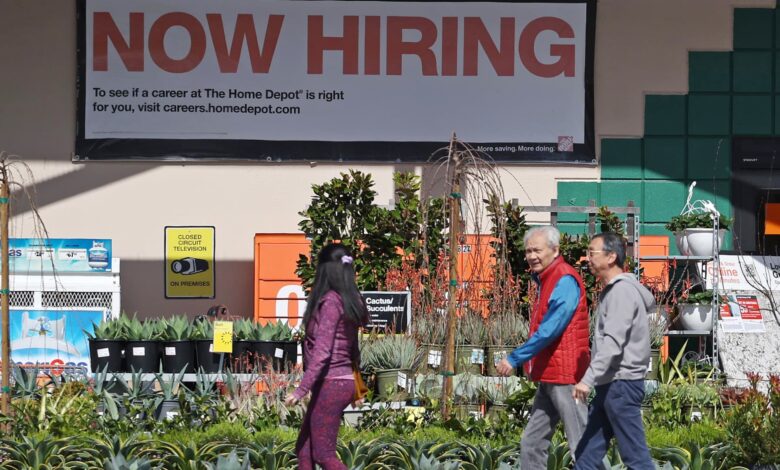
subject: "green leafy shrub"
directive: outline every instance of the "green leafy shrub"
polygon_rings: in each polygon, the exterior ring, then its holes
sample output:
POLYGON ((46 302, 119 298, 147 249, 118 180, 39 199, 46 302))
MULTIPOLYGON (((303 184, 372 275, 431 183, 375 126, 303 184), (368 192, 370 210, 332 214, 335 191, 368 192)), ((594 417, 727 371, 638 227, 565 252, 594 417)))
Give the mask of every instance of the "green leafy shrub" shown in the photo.
POLYGON ((723 425, 712 419, 707 419, 700 421, 691 423, 687 426, 682 426, 671 428, 654 425, 646 425, 646 437, 648 446, 660 448, 669 446, 684 447, 696 446, 700 447, 704 447, 726 441, 727 437, 726 432, 723 425))
MULTIPOLYGON (((669 222, 665 225, 665 228, 673 233, 680 232, 688 228, 713 228, 713 220, 709 213, 704 212, 702 213, 694 213, 682 214, 672 217, 669 222)), ((719 221, 719 228, 729 230, 732 222, 732 219, 726 216, 721 215, 719 221)))
POLYGON ((727 414, 725 427, 728 435, 728 440, 732 443, 740 463, 752 465, 759 464, 780 464, 780 376, 770 374, 768 396, 758 390, 760 375, 753 373, 747 374, 751 386, 750 390, 743 403, 733 406, 727 414))

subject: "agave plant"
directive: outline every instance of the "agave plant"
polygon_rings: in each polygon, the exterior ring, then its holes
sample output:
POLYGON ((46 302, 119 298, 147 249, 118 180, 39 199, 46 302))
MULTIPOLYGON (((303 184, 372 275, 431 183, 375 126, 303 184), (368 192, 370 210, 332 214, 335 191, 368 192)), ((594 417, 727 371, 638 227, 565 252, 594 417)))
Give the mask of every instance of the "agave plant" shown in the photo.
POLYGON ((508 397, 512 395, 520 386, 521 378, 514 376, 494 378, 492 377, 483 379, 482 383, 478 386, 478 394, 487 402, 493 404, 505 404, 508 397))
POLYGON ((154 395, 153 383, 144 380, 144 375, 143 371, 136 371, 133 369, 130 374, 129 386, 125 381, 118 381, 124 389, 124 393, 130 401, 134 401, 146 399, 154 395))
POLYGON ((205 319, 198 318, 192 323, 190 335, 190 338, 194 340, 212 340, 214 335, 214 328, 213 323, 205 319))
POLYGON ((246 319, 240 319, 234 322, 233 327, 235 339, 241 341, 250 341, 257 340, 255 337, 256 331, 254 327, 254 322, 250 320, 246 319))
POLYGON ((158 384, 158 387, 162 395, 165 400, 174 400, 177 396, 182 383, 182 380, 186 372, 186 366, 182 368, 180 372, 168 374, 168 379, 165 378, 165 374, 159 373, 155 373, 155 378, 158 384))
POLYGON ((77 468, 76 462, 80 462, 77 467, 83 468, 84 463, 93 462, 100 462, 101 456, 92 448, 84 443, 81 439, 67 438, 54 438, 50 436, 43 437, 29 436, 22 436, 18 441, 5 440, 0 441, 0 455, 4 455, 1 468, 13 470, 43 469, 54 468, 77 468))
POLYGON ((490 470, 519 469, 519 453, 517 447, 513 445, 509 445, 498 447, 493 447, 485 444, 475 445, 463 443, 458 450, 459 458, 461 465, 460 469, 465 470, 490 470))
POLYGON ((385 452, 380 461, 385 468, 400 468, 420 470, 434 469, 445 470, 454 470, 460 468, 460 461, 451 451, 456 444, 451 442, 447 443, 440 443, 435 441, 423 442, 417 441, 395 440, 385 446, 385 452))
POLYGON ((377 462, 384 452, 385 445, 376 439, 366 441, 360 440, 353 440, 346 444, 338 443, 337 447, 337 451, 339 458, 347 468, 360 470, 365 469, 369 465, 377 462))
POLYGON ((123 455, 119 454, 111 457, 112 458, 104 460, 104 470, 152 470, 153 468, 151 463, 145 458, 127 460, 123 455))
POLYGON ((218 457, 233 450, 234 446, 223 442, 208 442, 199 446, 193 442, 175 442, 155 441, 155 445, 144 449, 140 453, 143 457, 148 458, 150 462, 158 468, 171 469, 191 469, 200 468, 200 462, 207 462, 216 461, 218 457))
POLYGON ((457 326, 456 342, 460 345, 468 345, 481 347, 486 345, 487 341, 487 330, 485 320, 478 312, 469 309, 458 319, 457 326))
POLYGON ((467 373, 461 373, 463 374, 458 374, 453 377, 453 398, 456 403, 461 403, 465 404, 472 403, 476 403, 479 395, 479 391, 482 386, 482 377, 467 373))
POLYGON ((147 319, 141 322, 134 314, 132 318, 125 317, 120 319, 128 340, 131 341, 137 341, 158 340, 162 336, 162 332, 160 329, 160 322, 153 319, 147 319))
POLYGON ((488 335, 491 346, 496 346, 509 347, 513 348, 519 346, 527 340, 529 331, 529 323, 522 314, 513 312, 500 312, 492 314, 488 317, 487 322, 488 335))
MULTIPOLYGON (((47 383, 39 384, 39 369, 36 367, 28 370, 21 367, 14 367, 12 375, 13 381, 11 392, 13 397, 18 398, 38 398, 41 394, 42 386, 48 385, 47 383)), ((50 377, 47 382, 51 382, 50 377)))
POLYGON ((243 457, 239 457, 235 449, 226 456, 220 455, 217 459, 216 464, 205 462, 203 464, 207 470, 246 470, 250 469, 250 461, 248 451, 244 450, 243 457))
POLYGON ((153 445, 152 441, 138 439, 138 434, 132 434, 128 436, 124 436, 114 433, 109 436, 107 435, 96 437, 91 445, 106 459, 102 462, 105 469, 121 469, 125 470, 134 469, 152 469, 151 463, 145 458, 139 457, 139 453, 145 448, 153 445))
POLYGON ((125 323, 119 320, 105 320, 99 323, 92 322, 92 330, 83 330, 83 331, 88 339, 107 340, 121 340, 126 339, 126 333, 124 329, 125 323))
POLYGON ((298 468, 294 445, 294 441, 286 442, 280 442, 274 439, 267 443, 255 445, 248 447, 248 453, 252 468, 271 470, 271 469, 286 470, 288 469, 293 470, 298 468))
POLYGON ((371 342, 369 347, 364 347, 361 353, 361 367, 365 366, 366 368, 375 370, 396 369, 416 370, 422 358, 422 354, 415 339, 411 336, 391 334, 379 338, 371 342))
POLYGON ((169 319, 163 319, 159 321, 160 336, 162 340, 173 341, 181 341, 190 339, 192 327, 188 319, 184 316, 174 316, 169 319))
POLYGON ((412 323, 412 335, 422 344, 444 345, 446 337, 446 316, 433 312, 427 314, 423 313, 416 315, 412 323))

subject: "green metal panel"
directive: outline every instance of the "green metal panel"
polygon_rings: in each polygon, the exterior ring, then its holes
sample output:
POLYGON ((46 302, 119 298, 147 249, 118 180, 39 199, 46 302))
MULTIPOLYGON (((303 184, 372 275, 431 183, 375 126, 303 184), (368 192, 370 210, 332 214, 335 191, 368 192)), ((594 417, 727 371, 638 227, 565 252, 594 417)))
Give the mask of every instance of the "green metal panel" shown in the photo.
POLYGON ((730 98, 729 94, 707 95, 692 94, 688 96, 688 129, 689 135, 722 135, 730 133, 730 98))
POLYGON ((624 207, 629 200, 633 200, 636 206, 642 203, 642 181, 602 181, 601 186, 600 201, 601 205, 620 207, 624 207))
POLYGON ((730 178, 731 174, 731 139, 728 135, 719 137, 688 137, 688 179, 694 180, 699 179, 726 178, 730 178))
POLYGON ((732 209, 730 201, 730 180, 697 180, 697 185, 694 191, 693 200, 699 199, 708 200, 714 203, 718 211, 722 214, 731 217, 732 213, 732 209))
POLYGON ((773 45, 773 28, 775 20, 774 17, 775 9, 760 9, 756 8, 746 9, 738 8, 734 10, 733 41, 734 49, 771 49, 773 45))
POLYGON ((733 54, 733 91, 738 92, 748 92, 771 93, 773 82, 772 71, 773 73, 773 52, 767 51, 735 51, 733 54))
POLYGON ((610 139, 606 138, 601 140, 601 175, 602 179, 639 179, 642 175, 642 139, 610 139))
POLYGON ((657 137, 649 136, 644 139, 644 177, 647 179, 681 179, 685 178, 686 159, 685 161, 686 143, 684 137, 657 137))
MULTIPOLYGON (((589 200, 594 200, 598 206, 599 182, 558 182, 557 189, 558 206, 587 206, 589 200)), ((559 222, 587 222, 587 214, 559 213, 559 222)))
POLYGON ((644 181, 644 202, 642 205, 641 220, 645 222, 667 223, 672 216, 679 214, 685 203, 686 195, 686 184, 682 181, 644 181))
POLYGON ((727 92, 731 91, 731 68, 730 66, 731 52, 703 52, 693 51, 689 53, 689 92, 727 92))
POLYGON ((646 95, 645 100, 645 135, 684 135, 686 131, 686 97, 683 95, 646 95))
POLYGON ((733 108, 732 127, 734 135, 768 135, 772 133, 772 118, 773 100, 771 95, 736 95, 732 97, 733 103, 733 108))
POLYGON ((587 234, 587 227, 588 227, 586 223, 559 223, 557 227, 562 233, 567 233, 572 235, 583 234, 587 234))

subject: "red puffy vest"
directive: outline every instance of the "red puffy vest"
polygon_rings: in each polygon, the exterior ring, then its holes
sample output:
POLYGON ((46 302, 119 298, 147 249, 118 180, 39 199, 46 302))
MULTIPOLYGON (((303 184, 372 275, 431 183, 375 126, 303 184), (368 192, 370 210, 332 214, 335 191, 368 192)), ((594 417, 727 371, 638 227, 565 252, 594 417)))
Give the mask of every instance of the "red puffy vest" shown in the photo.
POLYGON ((589 317, 586 296, 586 291, 581 278, 577 271, 558 256, 540 275, 540 292, 531 314, 530 329, 529 335, 534 334, 547 312, 550 297, 558 281, 565 275, 572 275, 577 282, 580 290, 580 298, 575 312, 568 326, 560 337, 548 345, 529 361, 530 374, 531 380, 559 384, 576 384, 581 380, 590 362, 589 333, 589 317))

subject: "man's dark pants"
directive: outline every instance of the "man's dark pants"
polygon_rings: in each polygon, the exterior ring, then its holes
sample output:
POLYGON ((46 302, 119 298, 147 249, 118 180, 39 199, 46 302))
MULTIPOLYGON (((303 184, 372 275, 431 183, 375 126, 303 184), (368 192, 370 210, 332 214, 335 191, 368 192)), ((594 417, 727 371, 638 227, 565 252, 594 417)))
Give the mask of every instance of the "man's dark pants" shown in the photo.
POLYGON ((644 394, 644 380, 617 380, 613 382, 595 387, 596 395, 591 404, 586 428, 575 453, 576 459, 575 470, 585 470, 602 469, 601 463, 607 451, 611 438, 615 437, 623 463, 631 470, 652 470, 656 468, 650 456, 646 441, 640 409, 644 394))

